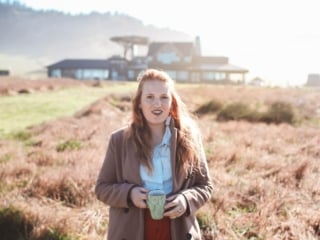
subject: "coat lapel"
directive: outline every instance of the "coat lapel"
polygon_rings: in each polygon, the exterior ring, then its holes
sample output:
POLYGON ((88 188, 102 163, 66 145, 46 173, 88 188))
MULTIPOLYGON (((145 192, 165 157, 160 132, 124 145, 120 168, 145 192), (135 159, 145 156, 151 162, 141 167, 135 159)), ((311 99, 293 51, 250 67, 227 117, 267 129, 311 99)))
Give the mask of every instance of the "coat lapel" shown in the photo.
MULTIPOLYGON (((142 180, 140 176, 140 165, 139 158, 138 158, 133 145, 125 141, 125 147, 126 151, 123 151, 122 155, 125 155, 121 158, 124 159, 124 163, 123 164, 125 169, 125 173, 126 179, 127 181, 138 185, 142 185, 142 180)), ((128 140, 131 141, 131 140, 132 139, 128 140)))

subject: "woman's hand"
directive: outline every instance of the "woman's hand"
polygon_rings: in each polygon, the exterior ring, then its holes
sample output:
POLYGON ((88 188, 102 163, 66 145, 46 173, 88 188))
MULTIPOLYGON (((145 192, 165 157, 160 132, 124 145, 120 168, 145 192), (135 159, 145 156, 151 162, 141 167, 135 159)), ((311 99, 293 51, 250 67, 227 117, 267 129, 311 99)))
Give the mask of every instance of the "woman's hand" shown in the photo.
POLYGON ((185 197, 181 194, 176 194, 174 195, 173 195, 168 198, 167 199, 167 203, 166 203, 164 208, 165 210, 164 216, 168 217, 172 219, 182 216, 186 211, 187 209, 187 203, 185 197))
POLYGON ((146 189, 142 187, 133 187, 130 193, 130 198, 133 204, 138 208, 147 208, 147 206, 146 202, 148 189, 146 189))

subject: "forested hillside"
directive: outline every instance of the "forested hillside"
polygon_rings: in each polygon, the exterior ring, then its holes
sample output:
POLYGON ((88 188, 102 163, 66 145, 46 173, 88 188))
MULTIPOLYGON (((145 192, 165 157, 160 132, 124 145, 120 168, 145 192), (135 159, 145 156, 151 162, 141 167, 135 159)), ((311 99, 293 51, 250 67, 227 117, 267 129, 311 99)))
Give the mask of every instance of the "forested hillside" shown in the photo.
MULTIPOLYGON (((21 72, 22 69, 31 71, 38 70, 51 63, 66 58, 106 58, 116 54, 122 54, 122 50, 120 46, 115 43, 110 41, 110 37, 121 35, 139 35, 149 37, 150 41, 187 41, 192 40, 192 37, 184 33, 171 29, 158 27, 144 24, 140 19, 120 13, 108 12, 103 14, 95 12, 87 14, 72 15, 56 11, 42 11, 33 9, 17 3, 0 3, 0 27, 1 31, 0 44, 0 68, 10 68, 11 72, 21 72)), ((141 55, 146 51, 141 48, 141 55)))

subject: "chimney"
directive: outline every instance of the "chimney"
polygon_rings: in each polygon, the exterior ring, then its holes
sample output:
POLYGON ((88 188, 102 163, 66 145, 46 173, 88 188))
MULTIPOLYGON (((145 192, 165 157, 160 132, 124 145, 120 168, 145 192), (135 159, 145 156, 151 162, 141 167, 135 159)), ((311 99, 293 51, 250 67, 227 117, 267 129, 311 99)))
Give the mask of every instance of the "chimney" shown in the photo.
POLYGON ((196 48, 195 53, 196 56, 200 56, 202 55, 201 52, 201 45, 200 38, 201 37, 197 36, 195 38, 195 50, 196 48))

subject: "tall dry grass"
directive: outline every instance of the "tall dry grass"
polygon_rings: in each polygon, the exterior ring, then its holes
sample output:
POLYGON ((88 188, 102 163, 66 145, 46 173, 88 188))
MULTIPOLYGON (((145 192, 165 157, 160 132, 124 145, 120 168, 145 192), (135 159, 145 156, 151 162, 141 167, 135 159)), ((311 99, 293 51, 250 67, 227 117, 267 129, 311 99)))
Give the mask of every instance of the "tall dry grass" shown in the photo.
MULTIPOLYGON (((202 131, 204 144, 214 187, 214 192, 209 202, 198 212, 197 216, 202 228, 204 239, 320 239, 320 130, 319 126, 310 124, 308 118, 319 119, 320 104, 317 97, 319 92, 311 89, 281 89, 221 86, 179 86, 179 91, 192 112, 202 104, 214 98, 225 104, 242 101, 246 104, 262 107, 266 104, 278 101, 289 102, 304 121, 297 125, 281 124, 252 123, 244 121, 217 122, 212 114, 203 115, 197 120, 202 131)), ((110 133, 114 130, 126 124, 130 114, 128 96, 113 95, 102 99, 69 117, 55 120, 27 129, 27 137, 19 140, 0 140, 0 232, 6 231, 23 239, 104 239, 108 224, 108 207, 97 201, 93 192, 96 177, 103 160, 110 133), (62 144, 64 148, 56 148, 62 144)))

